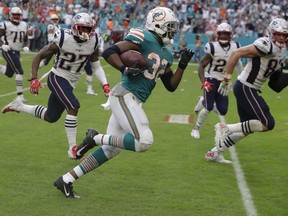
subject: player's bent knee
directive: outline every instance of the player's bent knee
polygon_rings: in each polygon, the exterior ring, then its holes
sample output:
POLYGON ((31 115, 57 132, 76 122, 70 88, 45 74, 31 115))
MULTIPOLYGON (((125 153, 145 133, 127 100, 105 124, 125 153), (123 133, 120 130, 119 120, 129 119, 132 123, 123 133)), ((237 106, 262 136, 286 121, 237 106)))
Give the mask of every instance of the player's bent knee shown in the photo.
POLYGON ((147 129, 141 133, 141 136, 139 141, 137 141, 138 143, 138 145, 135 145, 139 147, 135 149, 137 150, 135 151, 140 152, 144 152, 148 150, 150 148, 154 141, 153 135, 151 130, 149 129, 147 129))
POLYGON ((54 115, 55 116, 50 116, 47 114, 46 113, 44 118, 45 120, 46 121, 50 123, 54 123, 58 121, 61 116, 62 115, 58 116, 54 115))
POLYGON ((275 123, 274 119, 270 119, 268 122, 267 127, 268 130, 273 130, 275 125, 275 123))
POLYGON ((104 152, 105 156, 109 159, 113 158, 114 157, 120 153, 120 149, 113 146, 105 145, 104 146, 103 144, 102 149, 104 152))

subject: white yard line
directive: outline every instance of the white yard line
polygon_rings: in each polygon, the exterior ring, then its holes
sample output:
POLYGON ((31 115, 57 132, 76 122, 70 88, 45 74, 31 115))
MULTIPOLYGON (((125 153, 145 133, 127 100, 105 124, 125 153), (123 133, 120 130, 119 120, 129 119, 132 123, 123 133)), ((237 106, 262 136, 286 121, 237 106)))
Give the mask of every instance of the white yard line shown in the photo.
POLYGON ((251 194, 248 186, 243 172, 237 155, 236 149, 233 146, 229 148, 230 153, 233 164, 234 169, 236 176, 239 189, 241 194, 245 209, 247 213, 247 216, 258 216, 257 209, 256 209, 254 204, 252 195, 251 194))
MULTIPOLYGON (((257 211, 254 204, 253 199, 248 186, 245 178, 244 173, 242 170, 239 159, 238 158, 236 150, 234 146, 230 147, 229 146, 229 150, 232 162, 236 176, 238 187, 240 191, 242 198, 245 210, 246 210, 247 216, 258 216, 257 211)), ((226 123, 224 118, 220 120, 222 124, 223 123, 226 123)))

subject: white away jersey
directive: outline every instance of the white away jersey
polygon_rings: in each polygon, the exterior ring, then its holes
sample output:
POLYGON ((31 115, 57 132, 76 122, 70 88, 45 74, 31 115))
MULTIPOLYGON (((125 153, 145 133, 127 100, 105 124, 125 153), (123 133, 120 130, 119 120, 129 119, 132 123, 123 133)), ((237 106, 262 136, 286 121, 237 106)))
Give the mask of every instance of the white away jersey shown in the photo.
POLYGON ((205 46, 205 53, 210 54, 213 58, 209 65, 208 69, 205 73, 205 77, 208 78, 214 78, 220 81, 222 81, 224 77, 225 73, 225 68, 229 57, 233 51, 240 47, 239 43, 234 41, 230 41, 228 46, 223 48, 219 42, 208 42, 205 46))
POLYGON ((90 40, 81 43, 77 43, 73 36, 73 35, 70 29, 59 29, 54 35, 52 42, 56 43, 60 50, 60 52, 56 54, 56 58, 54 66, 51 70, 57 75, 62 77, 69 81, 70 85, 74 87, 79 79, 84 66, 87 61, 92 53, 97 49, 98 45, 98 37, 96 33, 90 40))
POLYGON ((12 50, 18 51, 22 50, 24 41, 24 37, 26 34, 28 30, 28 25, 23 21, 20 22, 19 25, 14 25, 12 22, 8 21, 4 21, 0 23, 0 29, 4 29, 6 33, 5 34, 2 39, 4 43, 9 45, 12 50))
POLYGON ((280 49, 280 48, 273 44, 269 37, 263 37, 256 40, 253 44, 257 50, 265 56, 263 57, 258 57, 250 58, 242 73, 238 76, 238 80, 239 80, 244 84, 252 88, 259 90, 263 84, 270 76, 273 72, 279 70, 282 66, 282 61, 284 57, 284 49, 280 49))
POLYGON ((47 36, 48 42, 51 42, 55 33, 56 32, 61 29, 61 26, 60 25, 48 24, 47 29, 47 36), (51 32, 53 33, 48 33, 51 32))

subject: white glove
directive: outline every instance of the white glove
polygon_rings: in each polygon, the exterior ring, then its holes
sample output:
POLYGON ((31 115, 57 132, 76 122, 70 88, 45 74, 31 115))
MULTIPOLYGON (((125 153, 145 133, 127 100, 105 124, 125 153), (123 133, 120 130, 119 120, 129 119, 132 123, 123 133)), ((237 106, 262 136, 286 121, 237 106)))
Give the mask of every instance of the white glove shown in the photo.
POLYGON ((229 91, 232 89, 231 74, 226 74, 224 77, 224 78, 220 84, 220 86, 218 88, 217 92, 224 96, 228 96, 229 91))
POLYGON ((23 49, 24 53, 28 53, 30 51, 29 48, 30 47, 23 47, 23 49))
POLYGON ((8 45, 3 44, 2 46, 2 50, 6 52, 10 50, 10 46, 8 45))

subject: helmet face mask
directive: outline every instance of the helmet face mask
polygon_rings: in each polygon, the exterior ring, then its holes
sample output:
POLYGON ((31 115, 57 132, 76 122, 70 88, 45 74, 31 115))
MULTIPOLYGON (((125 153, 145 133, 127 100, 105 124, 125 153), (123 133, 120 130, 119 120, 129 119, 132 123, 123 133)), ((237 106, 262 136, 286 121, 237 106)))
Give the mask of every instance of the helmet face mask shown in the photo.
POLYGON ((54 25, 58 25, 59 21, 59 17, 55 14, 53 14, 50 16, 50 20, 54 25))
POLYGON ((12 7, 9 12, 9 17, 10 21, 17 23, 19 23, 22 19, 22 10, 18 7, 12 7))
POLYGON ((85 41, 90 40, 93 35, 95 25, 94 24, 93 20, 90 16, 89 14, 83 13, 78 13, 73 17, 71 25, 72 34, 76 37, 78 37, 80 40, 85 41))
POLYGON ((224 44, 228 44, 230 41, 232 37, 232 27, 227 23, 222 23, 219 25, 218 26, 216 30, 217 34, 217 39, 219 43, 224 44))
POLYGON ((149 30, 154 32, 162 39, 165 44, 170 43, 170 40, 173 38, 174 34, 178 32, 179 28, 179 21, 173 11, 168 8, 164 7, 157 7, 148 12, 145 28, 149 30))
POLYGON ((285 47, 288 40, 288 25, 287 21, 281 18, 277 18, 273 20, 272 20, 268 27, 269 36, 273 43, 280 48, 284 48, 285 47))

